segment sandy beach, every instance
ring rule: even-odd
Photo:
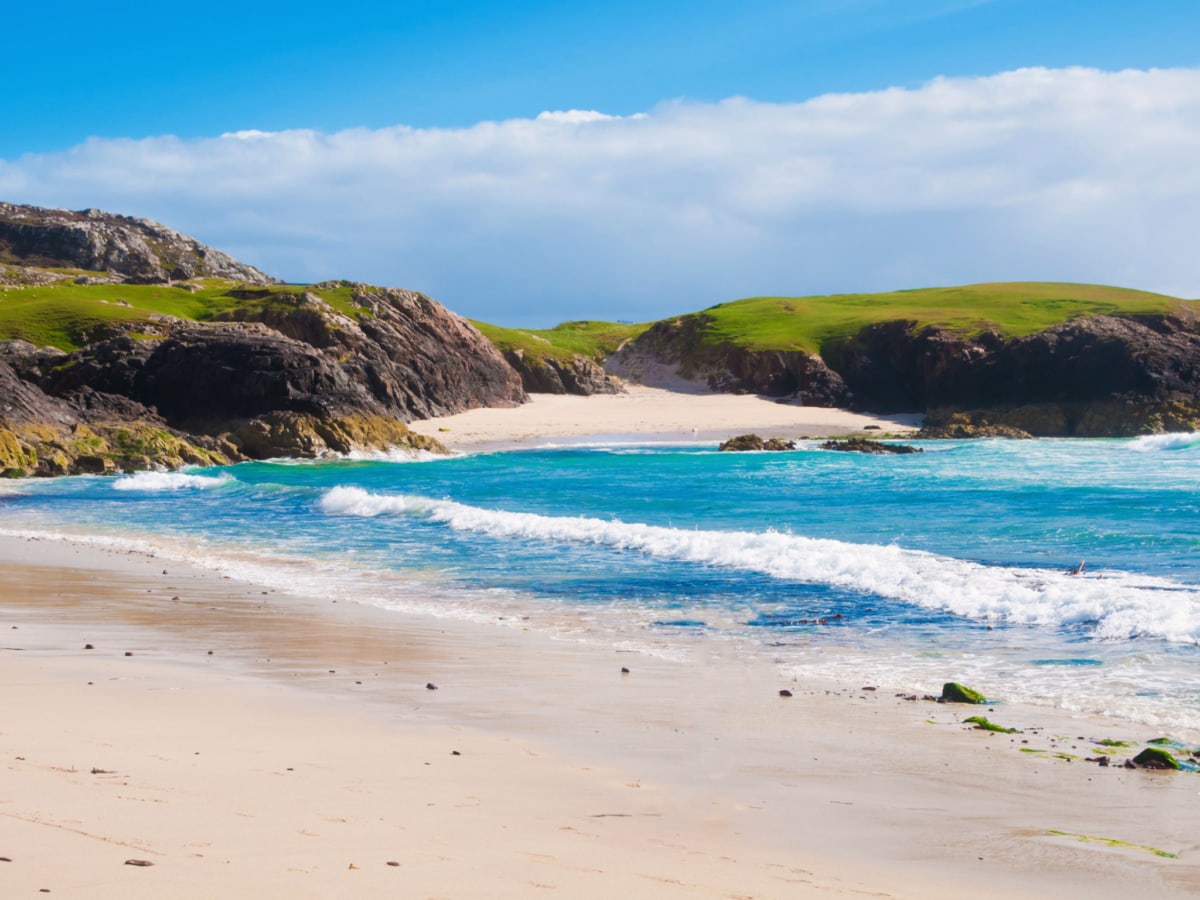
[[[4,896],[129,897],[672,897],[1072,897],[1185,896],[1200,891],[1195,776],[1100,767],[1051,755],[1087,756],[1093,739],[1125,736],[1131,726],[1006,706],[1002,717],[1027,729],[1022,737],[974,731],[961,721],[978,709],[902,699],[882,686],[783,682],[768,663],[742,659],[715,645],[687,662],[674,662],[507,627],[429,619],[314,598],[288,597],[149,555],[10,536],[1,539],[0,755],[6,775],[0,810],[0,882]]]
[[[873,416],[836,409],[812,407],[751,395],[684,393],[660,388],[629,384],[622,394],[586,396],[531,394],[529,402],[513,409],[482,408],[451,416],[413,422],[411,426],[414,431],[437,438],[450,448],[465,450],[537,445],[582,440],[605,441],[637,440],[670,441],[720,441],[739,434],[756,433],[768,438],[830,437],[877,429],[883,433],[907,433],[919,425],[920,415]]]
[[[288,596],[147,553],[12,534],[0,536],[0,694],[0,753],[6,774],[0,808],[0,891],[4,896],[131,897],[694,897],[751,898],[860,896],[921,898],[1189,896],[1199,891],[1197,777],[1084,763],[1102,738],[1147,738],[1127,722],[1075,718],[1043,708],[1004,706],[1003,719],[1026,730],[1021,736],[976,731],[962,721],[982,710],[903,696],[889,686],[784,679],[772,663],[713,640],[682,661],[529,630],[515,620],[486,624],[427,617],[313,596]],[[908,428],[912,419],[884,420],[733,396],[687,396],[637,387],[616,397],[538,397],[521,409],[477,411],[414,425],[459,449],[638,435],[651,440],[705,440],[748,431],[787,437]]]

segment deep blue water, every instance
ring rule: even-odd
[[[723,641],[743,652],[762,652],[799,673],[870,679],[890,686],[935,688],[946,678],[974,679],[989,693],[1188,728],[1200,727],[1200,469],[1200,436],[1175,435],[1129,441],[991,441],[927,443],[919,456],[876,457],[806,448],[779,454],[720,454],[705,446],[613,446],[479,454],[421,462],[349,461],[255,463],[196,472],[22,482],[0,497],[0,529],[148,540],[162,551],[294,590],[348,597],[389,607],[489,619],[524,617],[535,626],[671,653]],[[1065,572],[1086,559],[1082,576]]]

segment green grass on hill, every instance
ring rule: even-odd
[[[116,284],[80,285],[67,281],[41,286],[0,287],[0,339],[20,338],[39,346],[52,346],[69,351],[84,345],[98,326],[121,322],[135,323],[150,322],[157,314],[204,322],[235,308],[261,309],[283,294],[304,291],[315,293],[340,312],[359,319],[365,312],[351,301],[353,288],[347,285],[317,289],[308,286],[278,285],[251,287],[220,279],[205,279],[194,282],[200,289],[194,293],[178,286]],[[229,291],[240,290],[250,293],[236,298]]]
[[[1079,317],[1102,314],[1129,315],[1165,313],[1185,301],[1163,295],[1123,288],[1059,283],[1013,282],[924,289],[871,294],[849,294],[798,298],[776,297],[751,298],[717,305],[702,312],[712,320],[706,333],[709,343],[727,342],[750,349],[818,351],[827,341],[849,338],[868,325],[895,320],[910,321],[918,327],[936,325],[969,337],[992,328],[1008,338],[1028,335]]]
[[[472,324],[503,351],[512,349],[524,351],[525,357],[531,361],[549,358],[568,360],[576,354],[599,360],[616,351],[621,344],[643,332],[649,326],[597,321],[582,321],[566,322],[549,329],[521,330],[492,325],[488,323],[472,320]]]
[[[827,341],[849,338],[870,324],[903,319],[918,327],[937,325],[970,337],[991,328],[1008,337],[1027,335],[1078,317],[1100,314],[1133,315],[1164,313],[1189,302],[1159,294],[1104,286],[1031,282],[983,284],[871,294],[849,294],[808,297],[756,297],[720,304],[699,313],[709,320],[704,336],[708,344],[728,343],[754,350],[798,350],[817,353]],[[282,300],[279,295],[307,291],[317,294],[339,312],[360,320],[369,313],[353,301],[350,283],[331,283],[327,286],[279,285],[257,288],[218,279],[195,281],[200,290],[190,291],[178,286],[78,285],[70,280],[43,286],[0,286],[0,339],[21,338],[38,345],[73,350],[86,343],[101,325],[114,322],[147,323],[157,314],[205,322],[237,308],[254,316]],[[518,330],[476,321],[474,325],[502,350],[523,350],[528,359],[567,359],[576,354],[599,360],[647,329],[650,325],[587,321],[566,322],[550,329]]]

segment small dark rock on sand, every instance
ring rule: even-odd
[[[982,704],[986,702],[984,696],[978,692],[959,683],[950,682],[944,684],[940,699],[946,702],[957,703]]]
[[[152,861],[139,859],[127,859],[124,864],[129,866],[142,867],[147,867],[155,865]]]
[[[785,689],[781,689],[779,692],[779,696],[789,698],[793,696],[792,691]]]
[[[427,690],[438,690],[438,686],[430,681],[425,686]]]
[[[1173,754],[1166,750],[1156,747],[1149,747],[1144,749],[1132,759],[1133,763],[1144,768],[1162,770],[1177,770],[1181,768]]]

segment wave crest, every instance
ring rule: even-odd
[[[501,539],[518,539],[594,545],[643,553],[657,558],[758,572],[780,579],[836,586],[973,619],[1029,625],[1080,627],[1096,639],[1113,640],[1150,636],[1183,643],[1200,643],[1200,588],[1163,579],[1118,572],[1074,577],[1058,570],[993,566],[892,546],[858,544],[772,532],[688,530],[584,517],[558,517],[483,509],[454,502],[409,495],[377,495],[356,487],[336,487],[323,494],[319,506],[325,514],[370,517],[393,515],[422,517],[459,531],[478,533]]]
[[[1181,450],[1200,446],[1200,432],[1185,432],[1143,436],[1133,440],[1128,446],[1129,450],[1136,452],[1155,452]]]
[[[211,489],[229,484],[237,480],[229,475],[206,476],[175,472],[152,472],[146,471],[119,478],[112,483],[114,490],[125,491],[160,492],[193,489]]]

